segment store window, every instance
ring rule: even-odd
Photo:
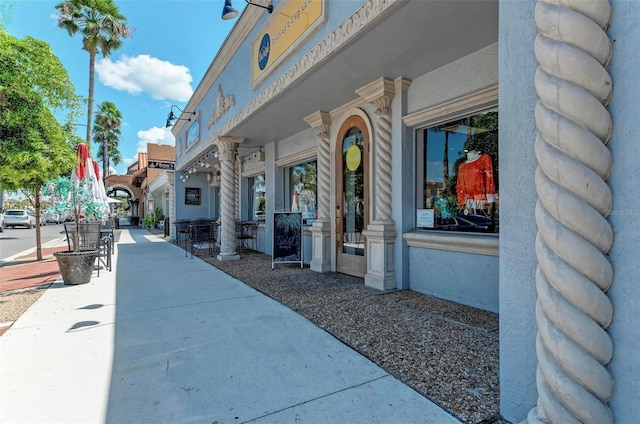
[[[265,219],[266,193],[265,174],[261,174],[256,176],[248,178],[249,195],[248,202],[249,220],[264,221]]]
[[[286,168],[285,175],[285,183],[288,195],[287,202],[287,207],[292,211],[297,211],[301,212],[303,220],[303,225],[312,225],[313,221],[317,218],[317,166],[316,161],[311,161],[296,165]]]
[[[417,229],[462,232],[499,233],[498,140],[498,110],[496,108],[419,130],[417,136],[418,161],[417,165],[418,185],[416,223]]]

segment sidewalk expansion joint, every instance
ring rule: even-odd
[[[375,382],[382,379],[389,378],[393,378],[391,374],[387,373],[386,374],[351,386],[310,399],[303,402],[298,403],[267,414],[249,419],[240,423],[242,424],[249,423],[258,420],[277,414],[290,409],[332,396],[336,394],[340,393],[359,387]]]

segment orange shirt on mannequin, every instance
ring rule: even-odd
[[[457,195],[458,205],[464,205],[467,199],[478,201],[494,201],[496,192],[491,157],[487,154],[481,154],[475,159],[460,164],[458,169],[457,184]]]

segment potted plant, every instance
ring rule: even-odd
[[[104,204],[96,200],[90,185],[96,183],[90,179],[83,179],[75,181],[68,177],[59,177],[47,182],[42,190],[42,194],[49,197],[50,207],[46,210],[50,213],[61,214],[61,216],[70,215],[74,218],[74,222],[65,224],[70,250],[54,253],[59,265],[64,284],[84,284],[90,281],[96,258],[99,254],[97,242],[95,248],[83,249],[80,242],[81,238],[87,236],[81,232],[82,225],[81,220],[91,218],[98,219],[102,218],[104,211]],[[99,239],[99,224],[96,231]],[[70,233],[68,227],[73,228]]]

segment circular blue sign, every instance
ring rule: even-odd
[[[261,71],[265,69],[267,65],[269,60],[270,48],[270,37],[267,32],[263,37],[261,41],[259,50],[258,55],[258,66]]]

